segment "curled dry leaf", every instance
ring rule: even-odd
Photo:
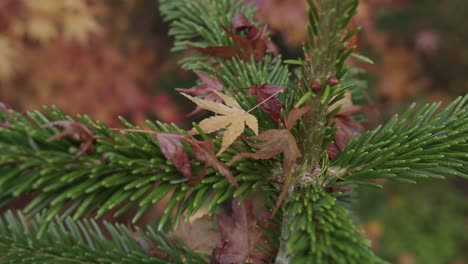
[[[329,112],[333,110],[337,107],[342,107],[339,111],[333,118],[336,122],[337,132],[334,143],[329,146],[327,150],[329,158],[332,159],[341,151],[345,148],[348,142],[353,135],[360,135],[358,134],[366,128],[363,125],[354,119],[350,118],[350,114],[351,115],[364,112],[369,110],[369,107],[356,106],[352,102],[352,97],[350,92],[345,93],[345,97],[330,107]]]
[[[79,142],[81,143],[79,149],[75,155],[75,158],[80,156],[84,154],[84,153],[88,153],[92,152],[95,139],[94,133],[86,126],[80,122],[64,120],[57,121],[51,122],[43,126],[44,128],[49,127],[55,127],[61,129],[61,132],[51,137],[47,141],[49,142],[66,138]]]
[[[239,205],[239,199],[232,200],[232,216],[222,215],[218,215],[218,223],[221,236],[221,241],[213,251],[212,258],[210,263],[215,264],[250,263],[270,263],[272,258],[256,247],[256,243],[268,248],[265,242],[265,237],[262,231],[257,228],[258,221],[252,210],[252,204],[250,200],[246,200],[242,205]]]
[[[286,119],[286,129],[271,129],[266,131],[259,135],[250,138],[261,142],[257,143],[249,144],[253,147],[259,149],[254,153],[240,153],[234,156],[228,164],[229,165],[241,158],[262,159],[270,159],[275,157],[279,154],[283,153],[283,177],[285,181],[281,192],[272,214],[275,215],[282,203],[282,202],[286,196],[292,176],[294,166],[298,158],[301,157],[301,153],[294,136],[290,131],[301,117],[311,108],[309,106],[297,109],[293,109],[288,115]]]
[[[206,133],[211,133],[222,129],[226,129],[223,136],[221,148],[216,155],[218,155],[225,151],[243,132],[246,126],[250,128],[256,134],[258,134],[258,122],[255,116],[254,116],[242,109],[238,103],[232,98],[220,92],[214,91],[225,103],[225,104],[204,99],[196,98],[183,93],[182,94],[200,107],[218,114],[220,115],[210,117],[203,120],[197,125]],[[196,134],[195,130],[192,131]]]
[[[249,60],[253,56],[256,61],[261,60],[266,54],[267,50],[276,56],[279,54],[278,49],[274,43],[266,36],[267,32],[266,27],[259,29],[250,23],[246,16],[243,13],[239,12],[232,18],[231,27],[232,31],[224,27],[223,29],[231,38],[236,46],[213,46],[202,48],[193,48],[196,50],[205,54],[223,59],[229,59],[235,56],[239,56],[243,60]],[[246,30],[248,31],[246,36],[234,33],[233,30]]]
[[[202,84],[188,89],[177,88],[176,90],[183,93],[188,94],[192,96],[203,96],[205,100],[210,100],[215,102],[219,102],[222,100],[214,91],[221,92],[223,87],[216,76],[212,79],[208,76],[196,71],[195,72],[202,82]],[[201,107],[197,106],[194,111],[193,111],[187,115],[191,116],[200,112],[202,109]]]
[[[217,159],[214,150],[213,142],[209,141],[199,141],[184,135],[168,133],[157,133],[156,138],[160,144],[161,150],[167,159],[173,162],[174,166],[182,175],[188,179],[189,183],[195,183],[200,181],[204,178],[206,170],[209,167],[215,168],[218,172],[229,180],[233,186],[238,187],[238,184],[234,177],[225,164]],[[187,152],[181,142],[187,142],[191,147],[193,156],[197,159],[205,163],[205,167],[194,180],[192,173],[190,161]]]
[[[277,123],[280,121],[280,111],[285,105],[277,98],[273,96],[286,88],[283,86],[277,86],[265,84],[260,86],[255,85],[250,88],[249,93],[256,96],[258,103],[262,103],[260,106],[265,112],[269,114],[272,119]]]

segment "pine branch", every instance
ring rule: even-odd
[[[291,234],[286,237],[282,237],[282,244],[276,261],[281,264],[286,263],[385,263],[375,256],[369,247],[369,242],[361,233],[351,219],[348,210],[339,204],[336,197],[337,193],[326,193],[321,186],[315,186],[314,183],[309,183],[300,190],[296,191],[289,203],[284,206],[284,211],[285,209],[292,218],[283,220],[282,234]]]
[[[229,28],[233,17],[239,11],[244,13],[248,19],[252,21],[255,10],[248,5],[243,5],[242,1],[234,0],[199,0],[195,1],[187,0],[160,0],[160,8],[161,12],[164,16],[165,21],[170,22],[170,28],[169,35],[173,36],[175,40],[173,51],[179,51],[186,50],[192,47],[198,47],[202,48],[212,46],[219,46],[232,45],[233,43],[226,33],[222,28],[222,26]],[[183,69],[203,69],[203,64],[207,65],[207,56],[198,54],[187,57],[180,62]]]
[[[345,180],[338,184],[347,185],[354,183],[361,184],[374,184],[368,180],[380,178],[386,178],[398,181],[414,183],[413,179],[430,177],[439,178],[450,175],[468,178],[468,124],[468,95],[457,99],[451,104],[440,112],[435,114],[441,103],[427,104],[418,111],[414,111],[414,104],[400,119],[397,115],[385,125],[365,134],[349,143],[345,150],[338,155],[332,162],[329,170],[333,177]]]
[[[5,120],[9,125],[0,129],[0,204],[3,206],[16,197],[37,191],[41,191],[25,208],[28,218],[48,207],[46,220],[52,220],[59,212],[62,217],[72,216],[74,220],[91,214],[100,217],[111,211],[114,217],[118,217],[131,208],[136,207],[140,208],[131,221],[136,222],[143,213],[165,197],[170,195],[170,201],[160,221],[160,229],[170,218],[171,213],[176,212],[177,218],[185,212],[187,218],[195,213],[204,202],[211,198],[209,209],[212,214],[222,202],[234,197],[246,198],[249,193],[255,189],[271,188],[267,178],[268,169],[261,164],[254,162],[245,162],[230,168],[240,186],[237,190],[228,180],[213,169],[207,168],[205,179],[195,184],[188,183],[186,178],[179,173],[172,163],[166,160],[154,135],[146,133],[128,132],[117,133],[100,122],[96,123],[86,116],[80,118],[80,121],[92,130],[98,138],[96,143],[94,152],[74,158],[78,143],[67,139],[48,142],[49,138],[58,133],[56,128],[43,128],[43,126],[57,120],[74,120],[55,109],[46,109],[49,119],[39,112],[29,113],[29,119],[11,110],[7,112],[0,111],[0,121]],[[169,132],[183,135],[187,133],[173,125],[147,122],[154,132]],[[221,158],[225,162],[238,152],[230,148]],[[204,164],[194,163],[192,167],[195,175],[202,171]],[[126,126],[133,129],[138,128],[122,120]],[[217,149],[220,144],[219,140],[214,140]]]
[[[93,220],[76,221],[69,218],[62,220],[56,219],[51,222],[47,220],[44,214],[35,216],[33,220],[27,221],[24,215],[18,213],[16,217],[10,210],[0,218],[0,263],[133,263],[207,263],[204,259],[188,249],[178,241],[174,241],[162,233],[154,230],[149,226],[145,231],[138,228],[134,231],[124,226],[105,223],[101,226]],[[48,230],[38,239],[41,227],[45,224]]]

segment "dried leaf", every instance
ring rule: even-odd
[[[49,127],[54,127],[58,128],[62,130],[61,132],[51,137],[47,141],[49,142],[66,138],[76,141],[80,142],[80,146],[79,149],[75,155],[75,158],[80,156],[87,152],[92,152],[94,143],[95,137],[94,133],[86,126],[82,123],[78,122],[65,120],[60,120],[62,121],[57,121],[51,122],[44,126],[44,128]]]
[[[243,110],[237,102],[232,98],[220,92],[214,91],[225,103],[225,104],[193,97],[183,93],[182,94],[200,107],[207,110],[211,111],[220,115],[207,118],[203,120],[199,123],[200,128],[206,133],[211,133],[222,129],[226,129],[223,136],[221,148],[216,155],[218,155],[225,151],[243,132],[246,125],[256,134],[258,134],[258,123],[256,117]]]
[[[351,93],[347,92],[344,98],[340,100],[329,108],[329,112],[333,110],[337,107],[342,107],[339,111],[333,118],[335,120],[337,129],[337,133],[335,137],[335,142],[329,146],[327,150],[329,158],[332,159],[342,150],[345,148],[348,142],[353,135],[357,135],[365,129],[363,125],[354,119],[350,118],[350,115],[361,113],[367,111],[371,107],[365,107],[357,106],[352,103]]]
[[[218,218],[219,229],[221,233],[221,242],[213,251],[211,263],[215,264],[250,263],[267,263],[270,261],[270,257],[260,250],[257,250],[255,244],[258,242],[262,243],[262,239],[263,235],[262,231],[257,228],[257,219],[253,213],[251,200],[246,201],[241,205],[238,204],[238,199],[232,201],[232,216],[220,215]]]
[[[238,55],[243,60],[249,60],[253,56],[256,61],[261,60],[266,54],[267,50],[276,56],[279,54],[278,49],[271,40],[268,39],[266,35],[266,27],[261,30],[250,23],[243,13],[239,12],[232,18],[231,25],[232,30],[248,30],[247,36],[243,36],[223,27],[223,29],[232,39],[236,47],[230,46],[214,46],[202,48],[195,47],[194,49],[205,54],[223,59],[228,59]]]
[[[310,109],[309,106],[297,109],[293,109],[286,118],[286,125],[287,129],[271,129],[266,131],[259,135],[252,137],[252,139],[260,141],[260,143],[251,144],[251,146],[258,149],[256,153],[240,153],[234,156],[228,164],[229,165],[241,158],[262,159],[270,159],[275,157],[279,154],[283,153],[283,177],[285,181],[282,190],[272,214],[274,216],[280,207],[287,193],[290,183],[292,177],[293,167],[299,157],[301,157],[301,153],[294,136],[290,131],[301,117]]]
[[[277,86],[264,84],[260,86],[255,85],[250,88],[249,93],[255,95],[259,103],[263,103],[260,106],[264,111],[268,113],[273,120],[277,123],[280,119],[280,110],[285,106],[277,97],[271,97],[286,88],[283,86]]]
[[[210,77],[199,72],[195,72],[201,80],[203,84],[187,89],[177,88],[176,90],[180,92],[188,94],[192,96],[203,96],[205,100],[210,100],[215,102],[219,102],[222,100],[214,91],[221,92],[223,87],[216,76],[212,80]],[[198,105],[195,110],[188,114],[188,116],[194,115],[202,110]]]
[[[193,140],[189,140],[188,143],[191,145],[193,153],[198,160],[205,162],[206,166],[210,166],[217,170],[218,172],[230,181],[232,185],[238,188],[239,186],[237,182],[234,177],[225,164],[217,159],[214,150],[214,146],[212,141],[205,141],[201,142]],[[196,178],[201,180],[204,175],[200,175]],[[201,172],[204,174],[205,169]]]
[[[164,155],[168,160],[172,161],[175,167],[182,175],[188,179],[189,183],[193,184],[200,181],[204,178],[207,167],[212,167],[229,180],[233,186],[238,187],[238,184],[234,177],[225,164],[217,159],[214,153],[213,141],[198,141],[190,137],[182,135],[169,133],[157,133],[156,138],[160,144],[161,149]],[[204,162],[205,166],[196,178],[193,178],[190,161],[187,152],[181,142],[187,142],[191,147],[193,156],[200,161]]]
[[[172,162],[177,170],[182,173],[183,176],[187,178],[192,183],[192,175],[190,163],[187,152],[186,151],[181,143],[181,141],[185,140],[185,136],[176,134],[166,133],[159,133],[155,136],[160,145],[161,150],[165,157]]]

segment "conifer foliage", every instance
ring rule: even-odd
[[[442,178],[449,175],[468,177],[468,96],[456,100],[442,111],[437,104],[429,104],[416,111],[412,109],[368,133],[353,115],[367,109],[353,104],[351,94],[360,93],[359,81],[353,82],[353,69],[346,63],[349,57],[368,62],[367,58],[354,53],[349,41],[357,31],[349,26],[358,4],[358,0],[309,0],[309,42],[304,44],[302,59],[284,61],[268,35],[268,28],[255,22],[253,5],[239,0],[160,0],[160,9],[171,26],[170,34],[175,38],[174,51],[191,50],[191,55],[180,62],[183,68],[195,70],[201,82],[192,88],[178,90],[197,106],[195,113],[205,111],[215,113],[186,131],[173,125],[147,121],[148,129],[137,127],[121,119],[127,129],[116,130],[86,116],[70,117],[53,107],[23,115],[0,103],[0,206],[5,207],[16,198],[28,194],[33,198],[21,212],[6,212],[0,219],[0,263],[290,263],[384,263],[369,249],[369,243],[350,216],[349,197],[355,188],[367,185],[377,186],[374,179],[382,178],[405,182],[427,177]],[[188,220],[201,208],[207,208],[209,215],[216,215],[221,238],[210,254],[198,254],[170,231],[183,219]],[[144,213],[163,200],[165,208],[153,227],[140,228],[134,225]],[[131,209],[135,213],[127,226],[100,221],[103,215],[120,216]],[[254,211],[252,196],[258,200],[265,213]],[[222,205],[233,210],[229,213],[220,213]]]

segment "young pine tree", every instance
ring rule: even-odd
[[[195,112],[203,111],[214,114],[193,125],[193,129],[186,131],[173,125],[147,121],[148,129],[137,127],[122,119],[127,129],[116,130],[86,116],[70,117],[54,107],[21,115],[1,103],[0,118],[0,206],[7,207],[14,198],[26,195],[33,197],[21,212],[5,212],[0,221],[0,263],[342,263],[383,263],[369,248],[369,243],[350,215],[350,195],[360,186],[379,186],[374,179],[386,179],[408,183],[420,178],[454,176],[467,177],[468,96],[457,99],[445,109],[438,109],[440,104],[428,104],[415,111],[414,107],[373,130],[365,132],[359,120],[372,107],[359,105],[363,97],[362,84],[356,78],[356,70],[347,64],[349,58],[370,61],[354,52],[351,40],[358,30],[349,26],[358,4],[357,0],[309,0],[309,41],[303,45],[303,58],[283,61],[266,28],[255,22],[253,6],[237,0],[160,0],[161,11],[171,26],[170,34],[175,38],[174,51],[191,50],[192,54],[181,61],[182,68],[196,71],[201,80],[194,88],[178,90],[196,106]],[[171,232],[183,219],[188,220],[203,207],[219,226],[220,237],[209,254],[199,253]],[[139,217],[164,199],[164,210],[154,225],[142,228],[135,225]],[[105,214],[117,217],[135,207],[133,218],[127,225],[111,224],[100,220]],[[220,213],[225,205],[232,208],[230,212]]]

